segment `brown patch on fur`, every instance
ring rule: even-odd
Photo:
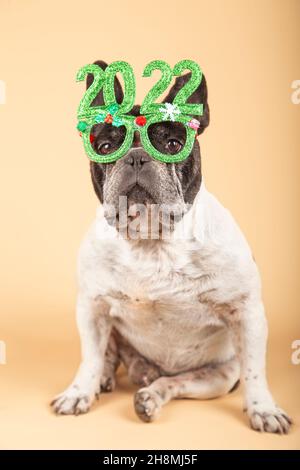
[[[235,323],[239,321],[240,307],[247,299],[249,297],[245,294],[240,295],[225,302],[219,302],[215,299],[213,295],[217,290],[215,289],[211,289],[199,295],[198,298],[199,302],[205,304],[218,315],[222,317],[226,321],[226,317],[231,323],[232,321]]]
[[[108,296],[113,298],[119,300],[125,301],[129,299],[129,297],[125,294],[120,291],[112,290],[110,290],[107,295]]]

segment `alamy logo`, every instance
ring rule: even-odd
[[[291,360],[292,364],[296,365],[300,365],[300,340],[294,340],[291,346],[295,351],[292,353]]]
[[[6,364],[6,345],[4,341],[0,341],[0,365],[2,365]]]
[[[4,81],[2,80],[0,80],[0,105],[3,104],[5,104],[6,100],[6,85]]]
[[[300,104],[300,80],[294,80],[291,86],[294,91],[293,92],[291,96],[291,100],[293,104],[297,105]]]

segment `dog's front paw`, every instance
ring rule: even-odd
[[[142,388],[135,394],[134,401],[134,406],[136,413],[141,420],[145,422],[151,422],[155,420],[159,416],[162,405],[161,400],[159,394],[146,388]]]
[[[62,393],[55,397],[51,404],[53,409],[56,414],[65,415],[77,415],[82,414],[88,412],[94,400],[95,396],[79,389],[78,386],[72,386],[66,390]]]
[[[275,433],[282,434],[288,434],[292,421],[286,413],[282,410],[274,405],[272,406],[266,406],[258,404],[248,408],[248,414],[250,422],[251,427],[255,430],[263,432]]]

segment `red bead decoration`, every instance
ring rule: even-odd
[[[113,116],[111,114],[107,114],[107,116],[106,116],[104,121],[106,122],[104,123],[112,124],[113,120]]]
[[[93,143],[95,139],[95,135],[91,134],[90,135],[90,143],[92,144]]]
[[[145,125],[147,121],[146,117],[144,116],[137,116],[135,120],[135,124],[139,126],[140,127],[146,126]]]

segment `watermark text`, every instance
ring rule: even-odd
[[[292,92],[291,99],[292,103],[296,105],[300,104],[300,80],[294,80],[292,83],[291,87],[294,91]]]
[[[292,354],[291,359],[292,364],[296,365],[300,365],[300,339],[296,340],[294,340],[291,346],[293,350],[294,350]]]

